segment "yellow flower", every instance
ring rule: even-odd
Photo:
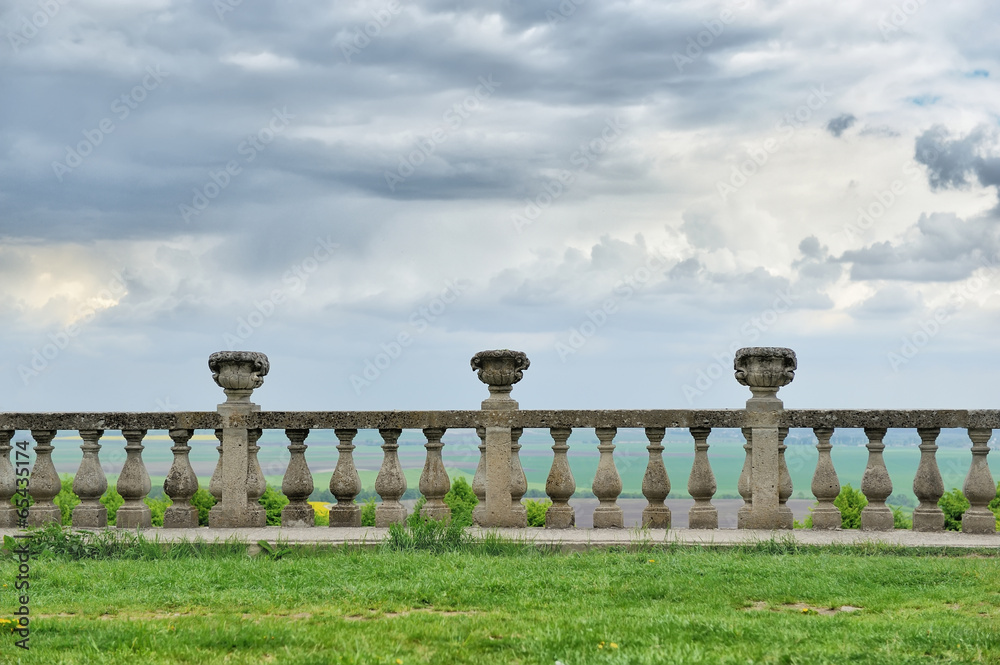
[[[396,665],[401,665],[403,664],[403,660],[398,658],[395,661]]]
[[[604,647],[603,643],[599,643],[601,644],[598,644],[598,649],[603,649]]]
[[[650,563],[655,563],[655,560],[651,559],[647,561]]]
[[[802,610],[800,610],[804,613],[808,613],[809,612],[808,608],[802,608]]]
[[[618,645],[616,643],[612,642],[611,641],[610,646],[613,649],[617,649],[618,647]]]

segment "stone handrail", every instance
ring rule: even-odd
[[[189,501],[200,485],[187,459],[194,430],[213,430],[220,441],[219,459],[208,489],[219,501],[210,513],[210,527],[263,527],[266,514],[257,501],[266,489],[256,446],[263,430],[284,430],[289,441],[290,459],[281,489],[291,502],[282,511],[283,526],[313,526],[315,513],[307,501],[314,488],[306,457],[310,430],[334,430],[338,440],[338,461],[329,486],[338,503],[330,511],[330,527],[360,526],[360,507],[353,502],[362,489],[352,455],[357,430],[378,430],[383,440],[383,463],[374,487],[383,500],[375,512],[378,527],[402,521],[407,513],[400,500],[407,488],[397,452],[401,430],[423,430],[427,455],[418,487],[426,500],[423,515],[446,520],[451,513],[442,500],[451,485],[442,461],[443,435],[449,429],[475,429],[481,441],[481,456],[472,487],[480,500],[473,517],[481,526],[525,526],[527,513],[520,501],[528,488],[518,454],[524,429],[548,429],[553,439],[553,461],[545,489],[553,503],[546,516],[547,528],[566,528],[575,525],[575,510],[567,503],[577,487],[568,463],[568,439],[573,429],[594,429],[600,457],[592,488],[600,503],[594,513],[594,528],[623,527],[623,513],[616,500],[623,489],[614,458],[617,429],[644,428],[650,456],[641,488],[649,503],[643,513],[644,526],[669,528],[671,512],[664,502],[671,488],[661,445],[667,429],[687,428],[693,438],[695,455],[687,487],[695,502],[688,517],[691,528],[718,528],[718,514],[711,502],[717,488],[707,452],[712,428],[740,428],[746,440],[746,457],[737,488],[744,501],[738,520],[739,528],[792,528],[792,514],[786,504],[793,490],[784,455],[789,428],[811,428],[816,434],[819,457],[811,488],[819,504],[813,511],[813,529],[839,529],[842,515],[833,503],[841,488],[829,453],[835,428],[863,428],[868,439],[869,461],[860,487],[870,502],[862,513],[862,528],[875,531],[893,529],[893,515],[885,502],[893,488],[881,454],[887,428],[917,428],[922,456],[913,487],[920,504],[914,512],[914,530],[941,531],[945,520],[937,503],[944,491],[935,456],[940,428],[966,428],[973,443],[973,460],[963,489],[972,504],[963,519],[963,531],[994,534],[995,521],[987,506],[996,491],[986,460],[992,430],[1000,427],[1000,410],[903,410],[785,409],[775,393],[793,380],[797,359],[790,349],[761,347],[737,351],[734,366],[736,377],[753,395],[742,409],[522,410],[509,394],[530,364],[523,352],[500,350],[478,353],[470,363],[491,392],[480,410],[428,411],[263,411],[249,399],[271,368],[265,355],[252,352],[219,352],[208,360],[215,382],[226,391],[227,401],[211,412],[93,413],[0,413],[0,528],[16,527],[21,521],[9,501],[18,484],[9,457],[14,432],[28,430],[34,439],[36,456],[29,491],[35,502],[27,514],[29,526],[61,519],[53,500],[62,485],[51,461],[52,441],[58,430],[78,430],[84,455],[72,487],[82,500],[72,513],[75,527],[106,527],[106,510],[99,500],[108,486],[99,462],[100,438],[106,430],[122,431],[127,457],[116,486],[126,503],[119,509],[116,527],[150,527],[150,509],[142,502],[152,488],[142,457],[142,442],[148,430],[168,430],[175,459],[163,487],[173,502],[165,515],[164,528],[198,526],[198,514]]]

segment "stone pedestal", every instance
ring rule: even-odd
[[[545,521],[545,527],[551,529],[559,529],[570,528],[575,525],[575,510],[567,503],[576,490],[576,483],[569,465],[567,455],[569,448],[567,441],[571,433],[571,428],[550,428],[550,433],[554,442],[552,448],[554,455],[553,462],[546,483],[546,493],[553,503],[546,512]]]
[[[996,534],[996,518],[987,506],[995,496],[996,487],[988,465],[987,458],[989,451],[988,443],[992,435],[992,429],[984,428],[970,428],[967,433],[972,442],[972,462],[963,486],[963,492],[970,503],[970,507],[962,516],[962,531],[966,533],[983,534]]]
[[[103,528],[108,526],[107,508],[99,501],[108,488],[107,479],[99,461],[100,439],[104,430],[82,430],[78,431],[84,443],[81,447],[83,457],[73,482],[73,491],[80,499],[80,503],[72,509],[72,525],[77,528]]]
[[[51,443],[56,434],[56,430],[32,430],[31,434],[35,442],[35,448],[36,460],[30,476],[29,494],[35,502],[28,510],[27,526],[32,527],[44,526],[49,523],[61,524],[61,511],[59,506],[55,505],[53,500],[60,492],[62,485],[51,458],[51,454],[54,449]]]
[[[269,361],[263,353],[243,351],[224,351],[212,354],[209,359],[209,366],[213,373],[213,380],[224,389],[228,401],[218,405],[218,411],[222,419],[221,500],[210,513],[210,526],[214,528],[230,528],[255,526],[256,509],[252,509],[248,500],[249,485],[250,445],[248,429],[238,421],[261,409],[249,400],[253,391],[261,386],[269,370]]]
[[[745,521],[746,528],[761,529],[774,529],[789,528],[786,515],[783,519],[780,509],[780,493],[781,475],[779,453],[779,417],[784,405],[776,395],[779,389],[792,382],[797,365],[795,353],[791,349],[780,347],[751,347],[738,350],[734,362],[735,376],[738,382],[750,388],[753,396],[746,403],[747,423],[751,431],[751,479],[752,501],[750,511]]]
[[[483,527],[516,527],[521,525],[521,516],[512,512],[512,473],[511,450],[513,443],[511,428],[489,423],[485,429],[485,510],[479,513]],[[479,352],[471,360],[471,368],[478,373],[478,378],[489,387],[490,397],[482,402],[482,409],[488,411],[509,411],[518,409],[518,403],[510,397],[513,385],[523,379],[523,372],[531,363],[523,352],[501,349]]]

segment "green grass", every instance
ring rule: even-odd
[[[12,635],[0,648],[0,662],[46,663],[405,663],[727,663],[1000,663],[1000,567],[997,553],[917,550],[881,546],[808,548],[777,541],[731,549],[642,547],[635,551],[550,552],[496,540],[485,544],[442,538],[433,549],[350,548],[320,550],[298,547],[278,561],[263,555],[252,557],[233,544],[218,551],[187,548],[164,554],[142,547],[139,560],[76,559],[43,554],[32,564],[31,609],[34,618],[30,653],[16,653]],[[6,558],[0,564],[0,580],[12,586],[15,565]],[[9,612],[14,595],[4,588],[2,612]],[[862,609],[854,612],[816,613],[848,605]]]

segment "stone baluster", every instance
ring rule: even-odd
[[[208,490],[215,500],[215,504],[209,509],[209,527],[217,527],[223,518],[222,513],[223,477],[223,460],[224,448],[222,444],[223,438],[223,429],[215,429],[214,433],[220,445],[216,446],[218,454],[218,460],[209,483]]]
[[[17,509],[11,501],[17,492],[17,477],[9,456],[10,451],[12,450],[11,441],[15,433],[13,430],[0,430],[0,529],[14,528],[18,527]]]
[[[835,429],[830,427],[817,427],[812,430],[817,438],[818,462],[812,479],[811,490],[819,504],[812,511],[813,530],[830,530],[842,528],[842,516],[839,510],[833,503],[840,492],[840,484],[831,457],[832,445],[830,441]]]
[[[480,456],[471,487],[473,492],[479,501],[473,510],[472,514],[473,524],[482,526],[486,510],[486,473],[485,469],[486,455],[486,428],[479,425],[476,429],[476,433],[480,440],[479,450]]]
[[[163,528],[197,528],[199,524],[199,512],[197,507],[191,504],[191,499],[199,488],[198,480],[190,463],[189,454],[191,449],[189,442],[195,432],[191,429],[173,428],[168,433],[174,445],[170,449],[174,456],[172,465],[163,484],[164,491],[173,503],[164,512]]]
[[[778,432],[779,444],[778,448],[779,460],[779,505],[778,510],[779,524],[778,528],[787,529],[793,529],[794,519],[791,509],[787,506],[788,499],[792,496],[794,489],[790,474],[785,459],[786,444],[784,442],[789,432],[789,427],[779,427]]]
[[[329,515],[329,527],[361,527],[361,506],[355,504],[354,500],[361,490],[361,481],[355,466],[352,453],[355,448],[352,442],[357,434],[357,429],[336,429],[335,434],[340,442],[337,447],[338,453],[338,461],[330,480],[330,491],[337,500],[337,504],[331,507]]]
[[[744,463],[738,480],[737,489],[744,502],[738,511],[737,518],[737,528],[741,529],[745,529],[751,513],[752,505],[752,429],[748,427],[745,427],[740,430],[746,442],[743,446],[745,453]]]
[[[383,528],[395,523],[404,523],[407,516],[407,511],[400,501],[407,488],[407,482],[398,457],[398,439],[401,434],[401,429],[379,429],[382,438],[383,462],[375,482],[375,489],[383,501],[377,505],[375,515],[377,527]]]
[[[512,511],[512,495],[511,450],[513,441],[510,425],[491,414],[486,424],[485,461],[485,512],[481,512],[481,525],[488,527],[512,527],[520,524],[520,517]],[[512,386],[523,378],[523,371],[531,365],[524,352],[501,349],[478,352],[471,360],[471,366],[481,381],[489,386],[490,397],[482,402],[482,410],[489,412],[498,412],[518,410],[518,403],[510,397]]]
[[[996,495],[996,487],[988,465],[987,456],[989,452],[988,443],[994,430],[987,428],[968,428],[968,435],[972,443],[972,460],[969,471],[963,485],[963,492],[970,503],[970,507],[962,516],[962,531],[967,533],[982,534],[992,534],[996,532],[996,518],[987,506]]]
[[[209,513],[209,527],[238,527],[255,526],[259,524],[260,514],[255,503],[249,500],[250,494],[257,490],[249,488],[251,457],[250,435],[245,423],[247,417],[261,409],[250,400],[253,391],[263,385],[264,377],[269,373],[269,361],[263,353],[240,351],[223,351],[211,354],[208,362],[214,382],[223,388],[227,398],[226,402],[218,405],[217,409],[222,421],[222,447],[225,454],[219,457],[222,467],[221,490],[221,502]]]
[[[861,481],[861,489],[868,501],[861,513],[861,529],[875,531],[891,531],[894,527],[894,522],[891,510],[886,506],[885,501],[892,493],[892,483],[883,459],[885,428],[865,428],[865,433],[869,441],[867,448],[869,452],[867,466]]]
[[[247,460],[248,460],[246,481],[248,526],[257,527],[263,527],[267,525],[266,508],[259,501],[266,491],[267,487],[266,482],[258,457],[259,447],[257,443],[262,434],[262,429],[247,429]]]
[[[144,430],[123,430],[122,434],[126,441],[126,459],[116,484],[116,489],[125,501],[116,513],[116,528],[151,528],[151,510],[144,500],[151,490],[151,482],[141,455],[144,448],[142,441],[148,431]]]
[[[919,448],[921,452],[919,465],[913,481],[913,490],[920,503],[913,511],[913,531],[940,531],[944,529],[944,514],[938,503],[944,492],[943,482],[936,459],[936,439],[940,432],[940,428],[918,428],[918,434],[922,440]]]
[[[521,501],[528,488],[526,476],[523,470],[519,456],[520,445],[519,440],[523,433],[523,428],[512,428],[511,433],[512,442],[511,449],[511,511],[515,525],[522,528],[527,527],[527,513],[526,508]]]
[[[420,512],[421,516],[428,519],[448,521],[451,517],[450,507],[444,503],[443,498],[450,489],[450,480],[443,463],[442,456],[443,444],[441,440],[445,432],[445,428],[424,428],[423,432],[427,440],[425,447],[426,452],[425,463],[419,481],[419,490],[424,495],[426,502]],[[510,478],[510,466],[509,461],[505,472]],[[506,512],[509,513],[509,505]]]
[[[309,434],[310,429],[286,429],[285,433],[290,443],[287,448],[291,456],[282,481],[282,492],[290,501],[281,511],[281,527],[315,527],[315,509],[307,502],[314,489],[314,482],[305,457],[307,446],[304,442]]]
[[[34,502],[29,509],[27,524],[30,527],[42,526],[48,523],[61,524],[61,509],[52,501],[59,493],[62,486],[61,481],[55,469],[51,456],[54,446],[50,445],[56,434],[56,430],[30,430],[35,443],[36,460],[30,476],[29,493]]]
[[[546,483],[546,493],[553,503],[546,512],[545,523],[546,528],[555,529],[570,528],[575,526],[575,510],[568,503],[576,489],[576,483],[569,465],[567,455],[569,448],[567,441],[573,431],[569,428],[553,427],[550,432],[554,442],[552,449],[554,453],[554,457]]]
[[[72,489],[80,497],[80,503],[72,509],[72,525],[77,528],[103,528],[107,526],[107,508],[99,501],[108,488],[107,479],[99,459],[100,444],[99,440],[103,434],[103,430],[80,430],[79,434],[83,442],[81,446],[83,456],[74,479]]]
[[[406,477],[403,473],[403,468],[399,461],[399,436],[404,431],[397,429],[381,429],[377,432],[382,435],[382,466],[375,480],[375,490],[382,499],[382,503],[375,507],[375,527],[386,527],[392,524],[401,524],[406,521],[406,506],[399,502],[406,492]]]
[[[592,487],[593,494],[599,499],[599,504],[593,514],[593,528],[624,528],[623,509],[615,502],[622,490],[622,484],[619,473],[614,463],[613,454],[615,448],[613,441],[618,428],[610,427],[600,427],[595,429],[599,442],[598,449],[600,453],[600,457]]]
[[[696,529],[718,529],[718,510],[712,505],[711,500],[717,489],[716,481],[707,454],[709,446],[707,440],[711,431],[711,427],[693,427],[688,429],[695,440],[695,455],[688,482],[688,491],[694,500],[694,504],[689,512],[689,528]]]
[[[665,427],[646,427],[645,434],[649,443],[647,447],[648,455],[648,461],[642,482],[642,492],[647,501],[647,505],[642,512],[642,526],[650,528],[669,529],[671,525],[671,512],[664,502],[670,491],[670,480],[664,463],[662,454],[664,449],[662,442],[665,436]]]
[[[776,395],[780,388],[792,382],[798,361],[793,350],[782,347],[750,347],[737,350],[734,360],[735,377],[739,383],[750,388],[753,396],[746,403],[746,424],[751,430],[751,509],[744,522],[745,528],[760,529],[774,529],[788,527],[787,518],[783,518],[780,509],[780,489],[781,481],[778,423],[784,405]]]

